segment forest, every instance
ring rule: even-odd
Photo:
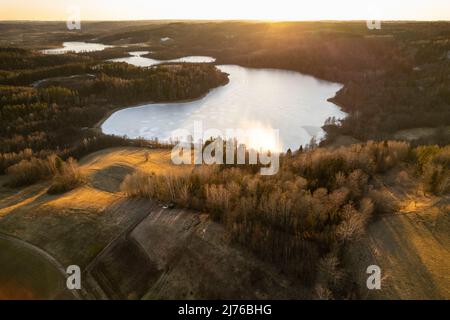
[[[137,103],[156,101],[171,101],[198,98],[213,88],[227,83],[228,77],[210,64],[168,64],[146,69],[131,66],[125,63],[100,62],[93,59],[75,55],[48,56],[24,49],[0,48],[1,64],[4,70],[0,71],[0,134],[2,141],[0,148],[0,172],[5,172],[6,168],[23,160],[33,157],[44,158],[53,153],[65,159],[71,156],[78,158],[97,148],[107,147],[117,143],[122,144],[135,143],[116,137],[108,137],[91,128],[111,111],[117,108]],[[78,78],[70,77],[75,74],[82,75]]]
[[[231,167],[227,165],[204,165],[196,167],[193,172],[185,175],[156,175],[138,171],[127,176],[122,184],[122,189],[128,196],[149,198],[210,214],[212,218],[224,224],[235,242],[249,249],[262,259],[269,261],[286,272],[298,278],[300,283],[314,288],[318,298],[351,298],[354,291],[353,277],[341,258],[349,243],[356,241],[363,235],[367,224],[382,214],[390,213],[396,210],[396,204],[377,182],[377,178],[391,170],[410,167],[423,183],[428,192],[436,194],[448,194],[450,190],[450,147],[427,146],[412,148],[408,143],[392,141],[370,142],[334,149],[316,147],[287,153],[281,156],[279,173],[272,176],[260,176],[254,165]]]
[[[345,87],[331,100],[351,115],[336,126],[327,126],[328,138],[326,143],[330,143],[338,135],[349,135],[361,141],[391,139],[396,131],[420,127],[450,127],[450,45],[449,22],[428,23],[424,22],[407,23],[395,22],[384,22],[381,30],[369,30],[363,21],[349,22],[285,22],[273,23],[257,22],[253,23],[235,22],[199,23],[195,24],[175,23],[154,27],[155,34],[139,30],[123,33],[116,31],[99,39],[112,44],[119,38],[127,37],[130,41],[148,41],[161,34],[177,40],[171,43],[154,46],[148,58],[164,59],[193,54],[201,54],[216,57],[219,64],[236,64],[248,67],[294,70],[326,80],[342,83]],[[417,144],[428,143],[448,144],[450,140],[450,131],[441,129],[441,133],[424,141],[417,141]]]
[[[161,60],[193,55],[207,55],[217,59],[217,64],[236,64],[248,67],[289,69],[312,75],[321,79],[342,83],[345,87],[331,100],[351,115],[338,125],[326,126],[329,144],[339,135],[349,135],[361,141],[392,139],[395,133],[400,130],[422,127],[446,128],[450,126],[449,106],[450,102],[450,38],[448,22],[413,22],[409,23],[385,22],[380,30],[369,30],[363,21],[348,22],[195,22],[191,23],[181,22],[129,22],[125,27],[119,22],[97,23],[86,23],[86,31],[48,34],[48,30],[59,30],[60,26],[54,23],[25,26],[28,41],[21,42],[14,38],[15,23],[0,25],[4,33],[3,40],[15,43],[20,47],[36,48],[44,45],[33,39],[41,39],[50,44],[59,43],[62,38],[66,41],[81,41],[94,38],[101,43],[119,46],[101,51],[55,57],[26,58],[26,49],[5,49],[1,52],[0,83],[22,85],[42,79],[39,68],[47,65],[46,73],[60,76],[86,72],[85,66],[96,61],[124,56],[125,44],[134,44],[137,50],[149,50],[147,57]],[[437,143],[445,146],[450,140],[450,133],[445,128],[435,135],[417,143]],[[16,74],[14,70],[26,69],[25,65],[34,66],[33,71]],[[158,40],[162,37],[168,37],[174,40],[163,43]]]
[[[212,219],[224,226],[234,244],[247,249],[313,290],[318,298],[354,298],[356,284],[343,257],[346,250],[363,236],[369,223],[397,210],[397,205],[386,191],[383,180],[388,173],[397,172],[400,180],[409,175],[423,186],[424,193],[437,197],[450,194],[450,26],[449,22],[425,23],[386,22],[380,30],[368,30],[362,22],[309,22],[295,23],[237,22],[159,23],[131,22],[122,28],[119,23],[109,22],[100,25],[93,22],[81,33],[48,32],[56,28],[51,22],[28,31],[29,39],[45,39],[47,45],[57,45],[62,41],[82,41],[92,39],[105,44],[138,44],[137,48],[152,51],[146,56],[155,59],[169,59],[192,55],[214,56],[219,64],[236,64],[248,67],[295,70],[325,80],[343,83],[343,88],[330,100],[349,114],[344,120],[329,119],[323,127],[327,134],[323,141],[280,154],[280,172],[273,176],[259,176],[259,165],[199,165],[185,175],[157,174],[137,170],[126,176],[121,185],[121,191],[130,198],[156,199],[168,207],[178,207],[208,213]],[[113,48],[98,52],[49,56],[37,52],[44,47],[38,40],[30,40],[25,45],[13,37],[15,25],[0,25],[3,35],[0,40],[0,174],[8,173],[8,186],[14,188],[28,185],[44,180],[52,180],[47,193],[62,193],[87,182],[77,166],[77,159],[94,151],[114,146],[169,147],[157,141],[129,140],[125,137],[105,136],[95,128],[96,124],[115,109],[142,102],[173,101],[198,98],[214,88],[227,83],[228,77],[211,64],[167,64],[145,69],[122,63],[103,62],[107,59],[123,56],[124,48]],[[408,142],[394,139],[395,132],[422,127],[437,129],[435,134]],[[332,144],[343,136],[351,137],[359,143],[345,146]],[[161,36],[177,40],[160,43]]]

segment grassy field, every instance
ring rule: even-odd
[[[275,296],[280,298],[305,297],[309,295],[298,288],[292,292],[290,280],[242,249],[231,246],[222,227],[211,221],[208,215],[181,210],[162,209],[162,205],[149,200],[125,198],[119,187],[125,176],[135,170],[150,172],[180,174],[193,168],[172,165],[169,150],[151,150],[143,148],[125,147],[107,149],[91,154],[80,161],[81,170],[87,175],[89,183],[63,195],[53,196],[45,194],[49,184],[41,183],[18,190],[0,187],[0,232],[14,236],[45,250],[63,266],[74,264],[90,268],[92,277],[110,298],[116,292],[117,298],[192,298],[225,297],[261,298]],[[348,252],[347,263],[351,266],[362,298],[450,298],[450,275],[449,197],[433,197],[420,190],[418,182],[404,173],[394,172],[380,180],[401,209],[392,214],[382,216],[370,225],[365,236]],[[0,294],[11,296],[12,292],[31,298],[50,298],[54,296],[61,279],[59,273],[47,262],[25,249],[0,241],[0,261],[2,266],[8,261],[7,273],[2,272],[2,287]],[[379,264],[384,276],[382,290],[375,292],[365,289],[365,268],[371,264]],[[19,279],[23,282],[11,283],[5,279]],[[126,262],[120,262],[125,253],[128,257]],[[149,152],[149,159],[145,162],[145,152]],[[399,177],[407,182],[398,184]],[[133,287],[137,279],[140,285]],[[25,266],[19,264],[29,260]],[[272,289],[278,287],[276,295]],[[112,243],[108,250],[103,249]],[[221,290],[217,291],[217,282]]]
[[[448,22],[385,22],[381,30],[368,30],[364,21],[271,23],[265,22],[162,22],[141,21],[137,22],[83,22],[82,31],[68,32],[64,22],[0,22],[1,78],[4,92],[12,93],[1,106],[13,105],[3,128],[2,153],[29,148],[37,151],[77,145],[86,137],[93,148],[66,154],[77,157],[88,182],[62,195],[48,195],[49,180],[18,189],[4,187],[7,177],[0,175],[0,235],[11,235],[23,242],[0,240],[0,298],[60,298],[60,274],[55,266],[80,265],[87,274],[88,298],[162,299],[167,298],[302,298],[315,296],[314,289],[305,292],[297,283],[243,249],[231,245],[227,232],[206,213],[168,208],[167,203],[126,197],[120,186],[126,176],[138,170],[149,173],[178,175],[190,172],[194,166],[173,166],[169,151],[130,147],[104,149],[82,158],[88,151],[121,144],[104,141],[96,146],[88,128],[117,106],[125,91],[106,92],[96,98],[92,95],[80,96],[85,100],[75,109],[69,89],[80,90],[87,80],[86,72],[98,73],[88,66],[109,59],[127,56],[129,51],[147,50],[149,58],[168,59],[191,55],[213,56],[218,64],[235,64],[248,67],[288,69],[346,85],[332,100],[350,114],[340,126],[326,126],[328,148],[372,140],[408,140],[413,145],[448,144],[450,134],[448,121],[450,97],[448,53],[450,49]],[[410,167],[401,172],[384,172],[376,186],[388,193],[396,209],[376,217],[364,232],[363,236],[348,249],[345,264],[361,298],[413,299],[450,298],[450,212],[448,195],[438,197],[425,193],[417,179],[417,169]],[[61,85],[68,102],[57,102],[72,112],[55,119],[58,125],[54,132],[46,122],[33,121],[40,119],[54,119],[60,112],[50,108],[51,96],[29,120],[22,115],[21,94],[13,93],[17,85],[30,85],[36,81],[39,87]],[[99,42],[116,46],[107,50],[63,57],[58,63],[35,52],[23,52],[12,47],[36,50],[57,47],[64,41]],[[380,265],[383,276],[382,291],[366,290],[366,267],[372,264]],[[197,83],[175,73],[182,81],[179,90],[174,90],[177,80],[165,90],[158,90],[152,98],[165,99],[165,91],[193,93]],[[48,91],[22,87],[19,91],[26,97],[35,97]],[[141,77],[139,70],[122,68],[130,79]],[[166,71],[175,71],[178,66],[162,69],[157,75],[167,80]],[[201,79],[202,69],[198,67],[189,71]],[[118,76],[105,69],[98,74],[114,78]],[[111,82],[98,82],[108,88]],[[164,37],[170,37],[172,41],[160,41]],[[38,83],[49,76],[52,80]],[[155,78],[155,84],[165,83]],[[326,163],[320,171],[326,173]],[[274,210],[282,207],[279,201]],[[268,246],[261,246],[264,254]],[[133,104],[124,100],[123,105]]]
[[[169,168],[170,154],[164,150],[152,151],[148,162],[145,162],[144,149],[126,148],[109,149],[92,154],[81,161],[81,168],[88,178],[88,184],[65,194],[57,196],[48,195],[46,191],[49,185],[45,183],[37,184],[18,190],[0,187],[0,232],[16,236],[45,249],[66,265],[75,261],[80,265],[86,265],[108,242],[114,234],[122,230],[134,220],[133,211],[119,210],[109,210],[112,206],[120,207],[123,203],[129,201],[119,191],[120,183],[127,173],[137,169],[155,172],[160,172]]]
[[[450,299],[450,293],[450,220],[450,196],[436,197],[424,193],[416,181],[410,178],[405,178],[405,172],[397,173],[384,178],[385,189],[393,198],[399,209],[391,214],[385,214],[369,225],[367,232],[363,238],[349,248],[347,258],[357,276],[361,298],[374,299]],[[373,264],[377,265],[381,268],[382,276],[382,290],[376,291],[367,290],[365,283],[367,276],[364,269]],[[393,183],[399,176],[403,176],[403,184]]]
[[[0,235],[0,263],[1,267],[0,278],[0,300],[7,299],[70,299],[74,297],[69,293],[64,291],[66,280],[62,271],[58,266],[40,251],[14,238],[4,237]]]
[[[150,200],[126,198],[120,191],[120,183],[127,174],[139,169],[146,172],[179,174],[192,170],[192,166],[174,166],[170,159],[170,151],[127,147],[106,149],[92,154],[80,160],[81,169],[88,178],[89,183],[63,195],[51,196],[45,194],[49,184],[44,183],[32,185],[19,191],[0,187],[0,232],[14,236],[45,250],[63,266],[74,264],[80,265],[84,271],[89,269],[86,286],[91,292],[101,290],[103,294],[90,294],[89,298],[121,298],[134,299],[138,298],[155,299],[179,297],[190,298],[226,297],[259,298],[274,296],[282,298],[307,297],[303,289],[292,287],[289,279],[281,275],[268,264],[261,262],[243,249],[231,246],[223,228],[209,219],[208,215],[181,210],[166,209]],[[49,276],[41,279],[43,283],[37,283],[38,289],[30,289],[29,298],[53,298],[54,286],[60,283],[57,274],[48,269]],[[22,261],[33,261],[30,265],[32,280],[45,267],[45,263],[31,255],[25,259],[22,251],[4,251],[0,257],[0,264],[12,258]],[[14,274],[14,266],[5,274],[5,279],[26,278],[27,271]],[[14,292],[23,295],[19,289],[8,284],[8,298]],[[145,152],[149,152],[148,161],[145,161]],[[40,289],[45,283],[50,287]],[[271,293],[275,286],[277,293]]]

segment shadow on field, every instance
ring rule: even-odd
[[[130,174],[134,172],[134,168],[126,165],[113,165],[108,167],[107,167],[96,172],[92,177],[92,186],[97,189],[111,193],[120,191],[120,185],[126,176],[126,175]]]

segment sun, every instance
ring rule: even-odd
[[[245,142],[246,146],[251,149],[258,151],[282,152],[282,147],[280,143],[278,130],[277,130],[257,124],[247,128],[247,138]]]

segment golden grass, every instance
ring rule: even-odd
[[[30,196],[27,193],[23,194],[18,194],[17,197],[14,197],[14,201],[15,203],[0,209],[0,217],[4,216],[15,210],[19,208],[23,208],[31,204],[37,200],[37,199],[46,195],[46,188],[42,188],[39,192]]]
[[[154,150],[145,148],[127,147],[120,147],[102,150],[89,155],[81,160],[79,164],[81,173],[86,177],[88,183],[64,194],[57,196],[50,196],[46,194],[48,184],[36,184],[28,187],[22,188],[16,192],[12,193],[2,189],[0,193],[0,217],[8,214],[14,211],[26,209],[30,210],[41,206],[46,208],[55,209],[55,212],[64,212],[68,209],[88,209],[88,211],[100,212],[110,205],[114,202],[122,198],[123,194],[119,192],[107,192],[94,187],[92,183],[94,181],[96,173],[112,166],[127,166],[135,170],[139,170],[145,172],[159,174],[169,173],[175,175],[183,173],[192,170],[193,166],[188,165],[180,166],[174,165],[171,160],[171,151],[166,149]],[[148,161],[146,161],[145,153],[148,153]],[[106,181],[101,183],[108,183],[107,179]]]
[[[450,235],[448,231],[450,227],[450,200],[446,197],[435,197],[425,193],[416,181],[410,188],[400,185],[386,187],[386,192],[390,192],[392,196],[397,202],[398,210],[385,214],[369,225],[366,236],[360,241],[349,248],[348,253],[354,270],[358,271],[357,277],[360,285],[360,291],[362,298],[401,299],[450,299]],[[382,289],[378,291],[370,291],[365,288],[365,283],[367,276],[364,272],[366,267],[373,264],[380,266],[382,273]]]
[[[88,209],[83,212],[101,212],[108,206],[115,201],[121,198],[121,196],[116,194],[103,191],[93,188],[89,186],[83,186],[54,199],[48,201],[43,205],[46,207],[50,207],[56,210],[54,212],[64,211],[68,208],[73,209]]]
[[[189,165],[178,166],[173,164],[171,160],[171,150],[163,149],[153,150],[144,148],[128,147],[125,148],[121,147],[102,150],[94,153],[86,157],[80,161],[81,170],[88,175],[92,174],[93,171],[100,170],[112,165],[126,165],[145,172],[153,172],[156,174],[161,174],[169,172],[173,174],[181,173],[187,170],[192,170],[193,166]],[[148,152],[148,161],[145,161],[145,153]]]

